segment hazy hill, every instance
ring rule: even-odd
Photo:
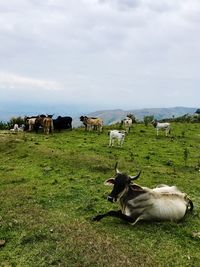
[[[89,113],[88,108],[83,106],[67,105],[57,105],[55,106],[48,104],[43,105],[39,104],[24,104],[18,103],[20,104],[13,103],[7,104],[9,103],[0,103],[0,121],[9,121],[11,117],[15,116],[19,116],[43,114],[53,114],[55,119],[58,115],[65,116],[71,116],[73,119],[73,126],[76,127],[82,125],[79,119],[79,115],[85,115],[93,117],[99,117],[103,119],[105,125],[113,124],[120,121],[125,118],[128,113],[134,114],[137,120],[143,120],[144,116],[152,115],[159,120],[165,118],[178,117],[188,113],[193,114],[198,108],[179,107],[165,108],[148,108],[142,109],[124,110],[120,109],[110,110],[100,110]]]
[[[96,111],[88,114],[84,114],[90,117],[99,117],[103,119],[105,125],[109,125],[120,121],[125,118],[128,113],[133,113],[136,118],[136,119],[140,121],[143,120],[144,116],[146,116],[153,115],[156,119],[160,120],[166,118],[178,117],[188,113],[193,114],[196,110],[198,108],[178,107],[174,107],[170,108],[147,108],[143,109],[123,110],[119,109],[113,110],[104,110]],[[74,127],[81,125],[79,118],[74,118],[73,123]]]

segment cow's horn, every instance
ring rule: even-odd
[[[138,174],[135,176],[130,176],[128,177],[132,180],[136,180],[140,175],[141,173],[141,169]]]
[[[115,170],[117,174],[121,172],[117,169],[118,162],[116,162],[115,166]]]

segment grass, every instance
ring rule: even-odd
[[[108,148],[108,140],[107,129],[101,134],[94,132],[86,132],[82,129],[57,133],[47,136],[43,134],[26,133],[12,134],[0,131],[0,240],[5,240],[6,244],[0,247],[0,266],[21,266],[25,267],[38,266],[122,266],[200,266],[199,236],[192,236],[194,232],[200,232],[199,207],[200,199],[199,195],[200,185],[199,181],[200,171],[200,143],[199,124],[183,124],[175,123],[170,137],[165,137],[162,132],[157,138],[155,129],[139,124],[134,126],[126,138],[123,148],[114,147]],[[106,218],[100,222],[92,222],[91,218],[99,213],[112,209],[118,209],[118,204],[111,204],[105,199],[111,188],[102,185],[106,179],[113,176],[115,161],[119,162],[119,169],[133,175],[142,169],[142,173],[138,183],[144,186],[153,187],[161,183],[176,185],[182,190],[190,195],[194,203],[194,212],[187,215],[181,223],[161,222],[139,222],[134,227],[116,218]]]

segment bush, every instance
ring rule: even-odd
[[[23,118],[19,116],[20,117],[12,117],[9,122],[8,124],[12,127],[15,125],[13,124],[18,124],[20,126],[23,124],[25,124],[24,118]]]
[[[147,125],[154,120],[154,116],[152,115],[148,116],[144,116],[143,120],[145,125],[145,126],[149,126]]]
[[[1,121],[0,122],[0,130],[4,130],[8,129],[8,124]]]

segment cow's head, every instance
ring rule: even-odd
[[[87,116],[80,116],[80,121],[84,122],[86,120]]]
[[[151,120],[151,124],[155,127],[157,126],[157,120],[153,120],[152,122]]]
[[[51,118],[53,118],[54,114],[46,114],[46,117]]]
[[[135,176],[129,176],[120,172],[117,168],[117,164],[116,162],[115,171],[116,169],[116,174],[114,178],[111,178],[105,181],[105,184],[108,185],[112,185],[113,187],[113,188],[112,192],[108,195],[107,199],[112,202],[116,201],[121,197],[122,197],[126,190],[133,180],[136,180],[140,175],[141,171]]]

